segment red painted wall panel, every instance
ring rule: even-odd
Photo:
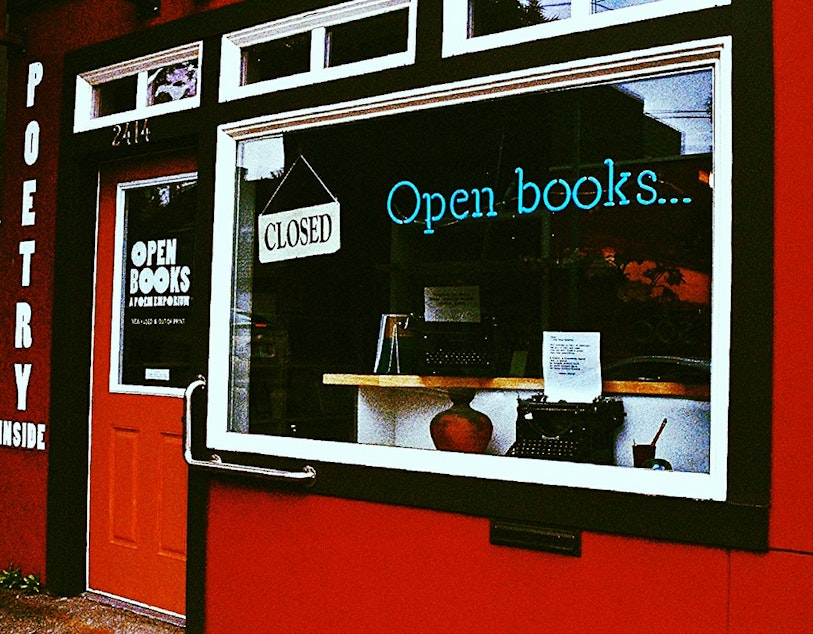
[[[776,216],[775,227],[775,342],[772,501],[770,543],[774,547],[813,552],[813,477],[813,435],[810,431],[811,409],[813,405],[813,356],[810,345],[811,315],[813,311],[813,286],[804,280],[811,267],[811,245],[813,241],[813,223],[809,218],[813,205],[813,189],[807,185],[813,177],[813,75],[808,68],[813,54],[813,5],[786,0],[774,0],[776,174],[775,183]]]
[[[488,520],[450,514],[289,493],[257,491],[216,483],[211,490],[207,561],[206,614],[208,634],[280,631],[433,632],[487,631],[630,632],[651,630],[690,632],[723,632],[726,626],[728,557],[724,551],[591,534],[585,534],[581,559],[490,545]]]
[[[4,569],[10,564],[20,567],[24,573],[42,574],[45,570],[47,457],[43,452],[31,453],[22,450],[2,448],[0,452],[0,569]]]
[[[730,632],[758,632],[762,634],[809,634],[813,629],[813,555],[775,551],[764,556],[745,553],[731,553],[731,599]]]
[[[0,568],[12,562],[26,573],[44,574],[47,479],[47,453],[49,417],[51,310],[53,276],[54,211],[56,206],[55,182],[59,112],[53,105],[60,100],[61,62],[47,63],[40,57],[25,57],[9,64],[6,144],[3,160],[5,174],[0,222],[0,387],[0,419],[12,425],[10,442],[3,422],[0,446]],[[44,447],[34,448],[14,441],[13,428],[14,423],[45,425]],[[42,60],[44,71],[34,93],[34,105],[26,106],[29,63]],[[35,182],[35,191],[31,191],[33,222],[23,220],[24,182]],[[17,337],[28,329],[18,323],[18,306],[30,306],[30,336]],[[25,280],[21,245],[33,242],[35,250],[30,256],[30,278]],[[18,401],[17,368],[23,369],[28,377],[24,403]],[[39,142],[25,132],[33,121],[39,124]],[[24,159],[24,147],[29,147],[29,165]]]

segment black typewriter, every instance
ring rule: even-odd
[[[463,322],[422,322],[418,357],[419,373],[427,375],[454,376],[479,376],[488,377],[495,376],[496,355],[495,334],[496,327],[493,319],[475,323]]]
[[[542,394],[525,399],[518,399],[516,430],[516,441],[508,451],[507,456],[600,464],[613,464],[616,431],[623,425],[625,414],[621,400],[600,397],[591,403],[548,402]]]

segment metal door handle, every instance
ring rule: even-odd
[[[184,460],[191,466],[227,472],[252,475],[274,480],[287,481],[298,481],[307,486],[312,486],[316,478],[316,470],[309,465],[304,467],[302,471],[287,471],[223,462],[219,455],[213,453],[209,460],[200,460],[193,458],[191,445],[192,415],[192,396],[196,390],[206,386],[206,378],[199,374],[186,388],[184,396],[183,435]]]

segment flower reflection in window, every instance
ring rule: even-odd
[[[197,94],[198,72],[197,60],[188,60],[159,68],[148,76],[148,105],[167,103],[195,96]]]

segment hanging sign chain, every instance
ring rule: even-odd
[[[316,171],[304,156],[302,153],[293,162],[284,175],[281,181],[263,208],[259,215],[264,215],[268,208],[292,172],[297,163],[298,163],[301,159],[315,177],[319,183],[335,203],[339,201],[330,190]]]

